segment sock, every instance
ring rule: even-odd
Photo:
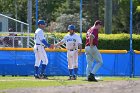
[[[74,75],[77,75],[78,69],[79,68],[74,68]]]
[[[39,67],[35,66],[34,69],[35,67],[35,75],[38,75],[39,73],[38,69],[39,71]]]
[[[46,64],[42,64],[41,75],[45,74],[46,66]]]
[[[73,69],[69,69],[69,75],[72,76]]]

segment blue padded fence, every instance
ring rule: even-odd
[[[9,51],[3,50],[1,51],[0,52],[0,75],[33,75],[34,73],[34,67],[35,57],[33,51]],[[102,67],[101,68],[97,73],[98,75],[107,76],[130,76],[130,68],[131,70],[130,61],[130,54],[129,52],[127,53],[102,53],[103,61],[104,62]],[[47,52],[47,54],[49,62],[47,66],[46,73],[49,75],[68,75],[68,68],[67,63],[66,52]],[[79,57],[79,67],[78,74],[81,76],[85,76],[86,72],[86,58],[84,53],[82,53]],[[136,76],[140,76],[140,69],[139,71],[140,63],[140,54],[138,54],[134,53],[134,75]]]

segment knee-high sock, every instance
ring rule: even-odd
[[[45,74],[46,66],[46,64],[42,64],[41,73],[41,74]]]
[[[74,75],[77,75],[78,69],[79,68],[74,68]]]
[[[39,73],[39,67],[35,66],[34,69],[35,69],[35,73],[33,74],[38,75]]]
[[[72,76],[73,69],[69,69],[69,75]]]

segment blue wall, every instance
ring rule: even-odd
[[[134,54],[134,68],[135,66],[134,71],[134,75],[136,76],[140,76],[140,54]]]
[[[32,51],[0,51],[0,75],[33,75],[34,73],[34,63],[35,59],[34,54]],[[108,76],[129,76],[130,74],[131,69],[130,62],[130,53],[118,54],[108,53],[110,54],[102,53],[102,55],[104,63],[100,70],[96,73],[99,75]],[[68,75],[67,63],[66,52],[47,52],[48,57],[49,61],[49,62],[47,66],[46,73],[49,75]],[[79,69],[78,74],[82,76],[85,76],[86,66],[86,60],[85,55],[83,52],[79,57]],[[140,72],[139,68],[140,66],[140,54],[134,54],[134,75],[136,76],[140,76]]]

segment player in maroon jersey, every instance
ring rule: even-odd
[[[96,20],[98,21],[95,21],[94,25],[87,31],[86,38],[85,52],[86,56],[87,66],[86,70],[87,78],[88,81],[93,81],[97,82],[96,78],[95,80],[95,75],[96,73],[103,63],[102,57],[97,47],[98,45],[98,32],[101,27],[102,24],[100,20]],[[93,61],[96,61],[96,63],[94,67],[93,66]]]

